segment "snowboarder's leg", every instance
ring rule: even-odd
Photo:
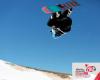
[[[55,38],[60,36],[65,33],[59,28],[55,28],[55,26],[53,26],[51,32],[52,32],[52,36]]]
[[[59,28],[64,32],[69,32],[71,30],[72,20],[71,18],[67,17],[61,20],[63,21],[61,22],[62,26]]]

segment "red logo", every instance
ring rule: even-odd
[[[99,72],[96,77],[95,80],[100,80],[100,72]]]
[[[90,66],[87,64],[85,64],[86,68],[86,72],[92,72],[96,71],[96,67],[94,66]]]
[[[82,77],[86,78],[90,77],[90,74],[89,73],[96,71],[96,67],[94,66],[88,65],[90,64],[85,64],[86,69],[85,67],[85,69],[81,68],[77,68],[75,73],[76,73],[77,78],[78,77]]]

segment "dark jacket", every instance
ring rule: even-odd
[[[58,17],[56,17],[56,13],[53,13],[52,15],[52,19],[50,18],[47,24],[49,27],[56,26],[54,27],[59,28],[64,32],[69,32],[71,30],[72,20],[71,18],[67,16],[68,12],[68,10],[64,11],[63,13],[59,12],[60,16]]]

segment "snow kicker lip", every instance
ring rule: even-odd
[[[0,61],[0,80],[71,80],[71,75],[69,74],[57,72],[50,71],[46,70],[42,70],[34,68],[27,67],[14,64],[13,63],[1,60]],[[22,69],[25,68],[25,70]]]

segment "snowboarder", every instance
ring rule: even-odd
[[[71,31],[72,19],[71,20],[70,16],[72,12],[72,8],[70,9],[68,9],[62,12],[61,11],[54,13],[52,13],[51,17],[48,21],[47,25],[52,28],[52,31],[55,35],[55,37],[60,36],[65,33]],[[58,4],[58,6],[59,6],[59,5]]]

